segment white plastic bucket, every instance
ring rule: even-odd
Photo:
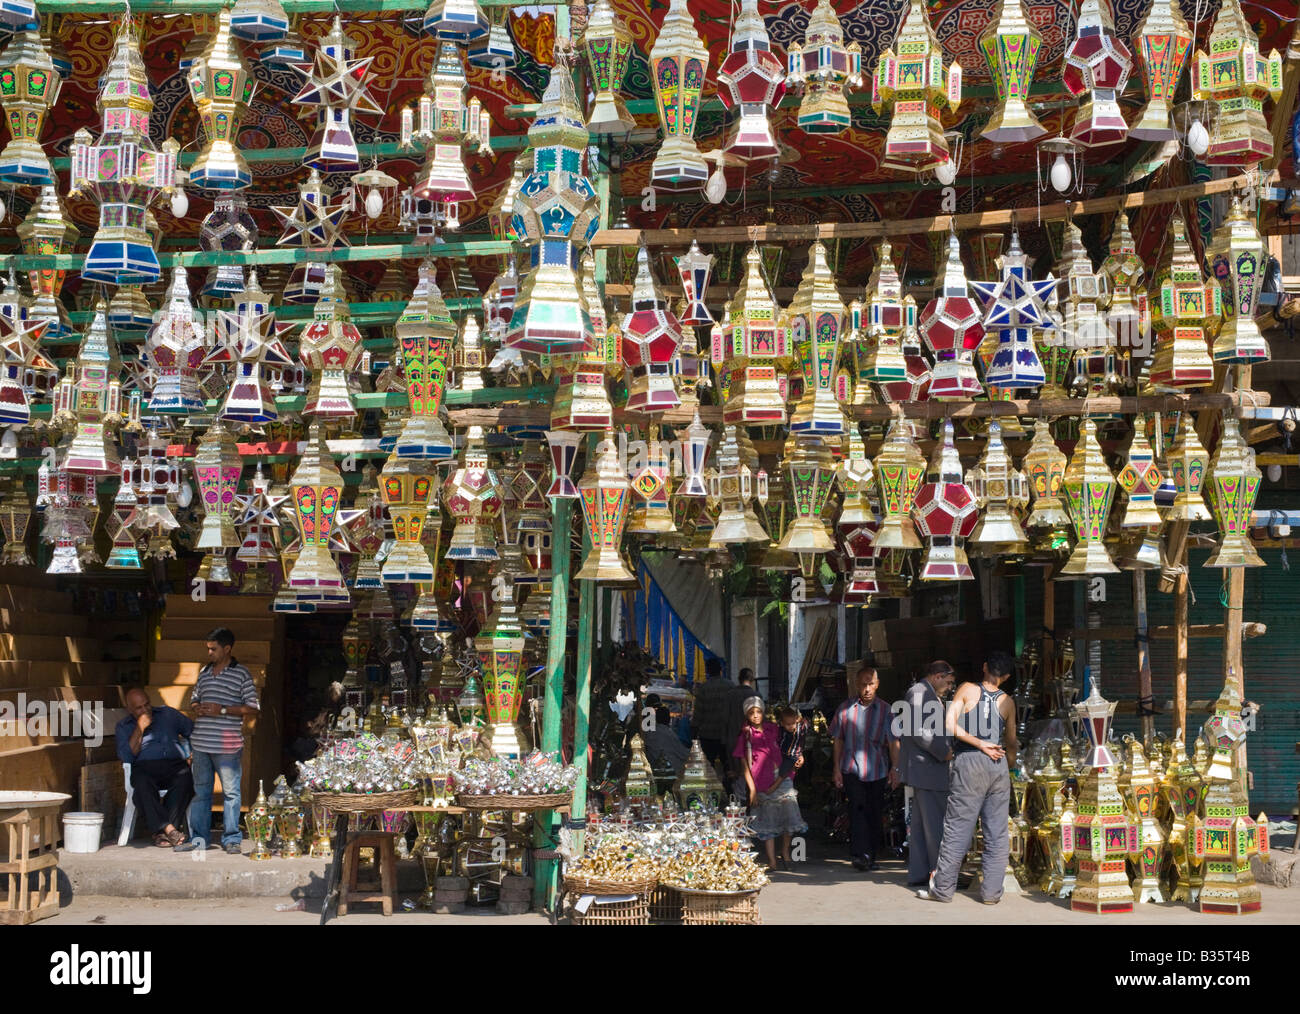
[[[63,815],[64,833],[64,849],[70,853],[96,853],[100,846],[104,814],[96,812],[70,812]]]

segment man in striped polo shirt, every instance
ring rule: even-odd
[[[190,812],[191,841],[177,847],[178,852],[204,848],[211,825],[211,808],[215,771],[220,773],[223,795],[223,831],[221,845],[228,854],[241,853],[240,808],[244,717],[259,713],[259,703],[251,674],[232,656],[236,637],[228,628],[213,629],[206,641],[209,663],[200,670],[190,702],[196,715],[190,741],[192,752],[192,770],[195,794]]]
[[[857,696],[844,702],[836,713],[830,727],[833,744],[833,783],[847,794],[849,806],[851,859],[854,867],[861,872],[868,872],[874,868],[881,842],[885,791],[898,785],[896,772],[898,744],[890,735],[892,711],[877,695],[880,677],[872,666],[862,666],[857,675]]]

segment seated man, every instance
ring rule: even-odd
[[[655,721],[653,729],[642,733],[646,756],[655,771],[673,771],[675,777],[681,777],[690,749],[681,742],[677,734],[671,727],[671,717],[668,707],[658,706],[655,713]]]
[[[153,707],[143,689],[134,688],[126,693],[127,716],[116,725],[116,745],[118,757],[123,763],[131,765],[131,783],[135,804],[153,835],[155,846],[170,848],[183,843],[186,837],[178,828],[194,794],[191,772],[179,739],[190,736],[193,726],[192,720],[175,709],[165,706]]]

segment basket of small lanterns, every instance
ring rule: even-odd
[[[543,753],[535,751],[520,758],[496,757],[485,759],[470,756],[461,770],[452,773],[458,805],[471,810],[531,810],[560,808],[570,805],[577,773],[575,768],[559,764]]]
[[[681,900],[681,922],[686,925],[759,925],[761,921],[758,905],[758,894],[768,880],[754,853],[743,850],[740,840],[715,840],[675,855],[661,865],[660,884],[677,892]]]
[[[658,864],[652,854],[635,838],[627,835],[611,834],[603,836],[592,845],[581,858],[566,870],[563,882],[571,922],[575,925],[648,925],[650,921],[650,898],[657,885]]]
[[[359,736],[331,741],[316,757],[300,764],[300,779],[310,792],[313,805],[335,813],[358,813],[405,809],[418,804],[420,797],[414,749],[408,741],[388,742],[368,733]]]

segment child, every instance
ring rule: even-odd
[[[741,760],[748,792],[754,837],[764,843],[770,873],[777,870],[776,839],[781,839],[781,864],[783,869],[789,869],[791,835],[808,830],[798,807],[797,797],[790,776],[781,774],[780,732],[778,726],[764,721],[764,711],[761,699],[755,696],[744,700],[743,709],[747,723],[737,739],[732,755]]]
[[[803,752],[808,725],[807,721],[792,707],[785,705],[778,709],[777,716],[780,727],[779,746],[781,759],[778,774],[779,780],[788,777],[793,779],[804,762]]]

